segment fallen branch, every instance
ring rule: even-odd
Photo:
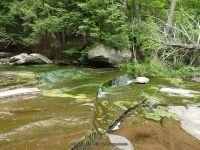
[[[190,49],[196,50],[200,50],[200,45],[198,44],[189,44],[175,43],[170,43],[163,41],[161,41],[161,43],[166,45],[179,48],[189,49],[192,50]]]

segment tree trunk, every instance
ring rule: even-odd
[[[170,7],[168,16],[167,23],[164,29],[165,38],[167,35],[168,35],[172,25],[172,23],[174,12],[175,7],[176,3],[176,0],[170,0]]]

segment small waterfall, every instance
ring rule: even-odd
[[[78,70],[72,69],[68,70],[64,69],[66,70],[59,70],[44,72],[38,73],[37,78],[38,76],[39,84],[40,85],[44,85],[49,87],[53,87],[56,83],[60,83],[68,79],[73,79],[83,77],[88,75],[88,73]]]
[[[130,84],[133,83],[133,80],[131,79],[130,78],[127,74],[123,75],[122,75],[106,82],[102,84],[102,85],[99,89],[97,93],[97,100],[98,98],[102,98],[106,97],[106,96],[108,93],[107,94],[106,89],[116,86],[125,86]]]

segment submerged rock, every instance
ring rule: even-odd
[[[42,92],[37,88],[16,88],[18,89],[7,90],[9,91],[4,91],[0,92],[0,99],[3,99],[11,97],[23,95],[28,95],[26,94],[30,95],[37,94],[40,92]]]
[[[15,129],[12,131],[5,133],[0,133],[0,141],[7,140],[10,138],[12,138],[12,136],[17,135],[23,134],[23,135],[31,133],[31,131],[35,130],[39,130],[41,131],[43,129],[50,128],[57,125],[64,126],[71,125],[80,125],[85,124],[89,122],[89,119],[76,118],[70,117],[53,117],[55,118],[46,119],[48,120],[43,120],[35,122],[30,123]]]
[[[133,82],[140,84],[145,84],[149,83],[150,79],[146,77],[137,77]]]
[[[34,53],[29,55],[26,53],[22,53],[22,54],[11,57],[9,61],[10,64],[15,65],[30,64],[52,64],[53,62],[46,57],[40,54]]]
[[[199,139],[200,141],[200,109],[199,104],[195,105],[190,105],[186,107],[182,106],[169,106],[169,111],[173,112],[174,113],[175,113],[181,117],[181,127],[187,132],[193,136]]]
[[[160,91],[166,93],[173,94],[177,94],[181,96],[188,97],[192,97],[190,98],[195,97],[197,97],[195,96],[200,95],[200,92],[196,91],[189,90],[178,88],[180,89],[174,88],[161,88]]]
[[[147,102],[147,106],[151,109],[155,108],[159,105],[164,103],[163,102],[156,100],[148,100]]]
[[[101,66],[101,65],[104,66],[110,66],[108,65],[114,66],[122,61],[124,59],[133,57],[132,56],[132,55],[131,51],[126,49],[122,50],[117,50],[106,47],[105,46],[101,44],[102,45],[98,45],[92,49],[88,52],[88,59],[91,63],[92,64],[98,65]]]
[[[113,146],[115,147],[111,149],[115,149],[116,147],[116,149],[125,150],[134,150],[133,146],[130,141],[125,138],[125,137],[117,135],[112,134],[108,134],[108,136],[112,146]]]
[[[112,80],[112,85],[115,86],[123,86],[131,84],[133,82],[129,77],[127,74],[125,75],[123,75],[116,78]]]
[[[9,71],[7,72],[1,72],[0,75],[0,91],[3,91],[11,89],[20,87],[25,86],[35,85],[37,83],[36,76],[36,75],[30,72],[17,72],[19,73]]]

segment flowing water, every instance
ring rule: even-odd
[[[136,84],[132,83],[127,75],[120,76],[122,72],[112,69],[99,69],[72,67],[53,66],[26,66],[8,67],[0,68],[0,149],[10,150],[37,149],[50,149],[54,150],[61,149],[69,149],[73,144],[79,141],[93,128],[98,131],[106,130],[111,123],[119,117],[122,113],[133,105],[145,98],[162,101],[162,103],[169,106],[170,111],[174,111],[183,118],[182,125],[182,129],[179,121],[175,121],[171,119],[164,119],[162,123],[146,119],[140,114],[130,113],[128,117],[117,127],[118,129],[106,137],[98,140],[100,142],[105,142],[122,137],[129,141],[135,149],[182,149],[185,145],[187,149],[200,149],[200,143],[197,136],[200,131],[200,125],[195,114],[199,112],[199,107],[200,99],[198,94],[193,97],[187,97],[172,93],[164,93],[159,89],[169,87],[200,91],[200,83],[188,82],[177,79],[162,79],[156,78],[151,80],[149,84],[145,85]],[[188,115],[182,115],[179,110],[179,105],[182,111],[191,104],[195,104],[193,111],[183,111],[186,113],[194,113],[193,118],[194,126],[188,129],[183,130],[187,121]],[[11,97],[3,97],[6,91],[24,88],[31,90],[34,88],[40,90],[35,92],[33,91],[22,95],[16,94]],[[91,147],[86,147],[83,149],[112,149],[112,147],[106,147],[95,146]],[[15,93],[20,91],[11,91]],[[197,131],[194,134],[194,129]],[[175,142],[174,138],[178,141]],[[118,78],[114,77],[121,76]]]

